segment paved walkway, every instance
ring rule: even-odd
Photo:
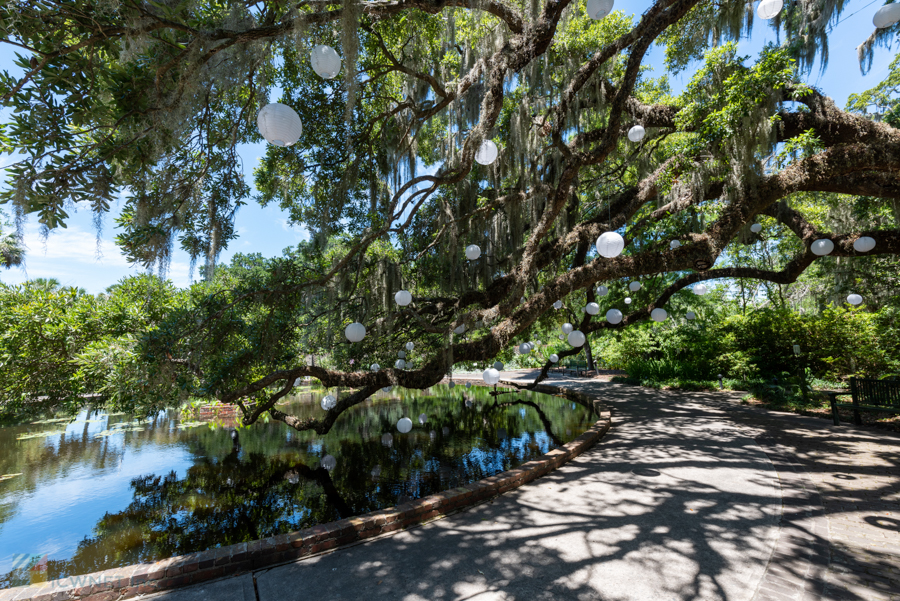
[[[527,600],[536,599],[633,600],[718,599],[755,601],[797,599],[900,599],[900,438],[895,434],[846,426],[836,428],[826,420],[770,412],[738,404],[739,394],[663,392],[583,379],[553,378],[549,383],[600,395],[612,410],[613,428],[598,445],[553,473],[476,508],[404,532],[284,566],[158,596],[158,600],[274,601],[382,598],[405,600]]]

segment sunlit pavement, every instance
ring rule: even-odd
[[[185,599],[250,600],[363,599],[370,597],[411,600],[470,599],[580,599],[589,600],[748,599],[900,599],[900,437],[890,433],[832,425],[826,420],[769,412],[739,405],[740,394],[658,391],[589,379],[552,376],[546,383],[599,395],[612,410],[613,428],[597,446],[551,474],[478,507],[410,530],[269,570],[157,596],[168,601]],[[530,372],[503,372],[503,379],[525,381]]]

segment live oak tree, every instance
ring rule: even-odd
[[[634,325],[697,282],[724,278],[788,285],[818,260],[809,247],[816,238],[834,242],[832,257],[858,257],[852,243],[864,234],[877,240],[871,255],[894,257],[900,250],[897,210],[900,193],[900,131],[896,127],[898,61],[883,85],[853,97],[844,111],[802,79],[816,58],[827,61],[828,24],[839,18],[845,4],[815,0],[792,2],[774,21],[785,42],[752,59],[738,56],[733,40],[755,25],[752,3],[658,0],[639,17],[616,12],[597,22],[586,17],[584,4],[566,1],[408,0],[362,2],[212,1],[10,0],[0,10],[6,43],[20,48],[19,73],[3,75],[0,97],[14,112],[3,133],[5,150],[23,152],[1,197],[20,217],[33,213],[47,228],[64,227],[69,207],[83,205],[102,215],[120,193],[127,197],[118,242],[130,260],[163,270],[176,242],[203,264],[204,278],[149,331],[105,337],[76,359],[92,379],[139,408],[196,396],[240,404],[247,425],[267,414],[295,428],[326,432],[343,412],[388,384],[421,389],[438,382],[454,364],[484,362],[558,318],[552,306],[559,299],[584,334]],[[251,198],[238,149],[261,139],[254,120],[261,107],[276,100],[295,108],[304,122],[304,136],[289,149],[270,146],[254,173],[261,204],[277,203],[311,233],[310,240],[276,258],[238,256],[230,266],[215,266],[220,251],[235,237],[235,211]],[[304,375],[351,391],[318,420],[286,415],[276,405]],[[647,285],[618,326],[602,319],[613,298],[597,299],[593,287],[641,278]],[[645,63],[653,44],[665,47],[667,68],[679,72],[703,59],[683,93],[672,95],[665,76],[653,78]],[[894,210],[894,220],[843,219],[839,228],[826,228],[818,208],[839,199],[880,214]],[[309,68],[309,49],[319,43],[337,47],[344,59],[341,78],[324,81]],[[741,249],[753,243],[789,249],[787,259],[766,264],[740,263]],[[614,259],[598,257],[592,245],[602,232],[616,230],[625,234],[626,251]],[[862,65],[899,31],[895,25],[861,41]],[[474,162],[475,152],[489,138],[501,148],[499,160],[486,168]],[[364,323],[369,333],[361,343],[348,344],[342,330],[352,320]],[[396,350],[413,340],[411,369],[393,369]],[[401,287],[413,292],[414,304],[400,309],[392,297]],[[596,299],[604,306],[597,318],[572,311]],[[648,131],[641,143],[630,143],[625,133],[637,123]],[[468,243],[481,246],[482,258],[468,263],[462,253]],[[756,220],[766,225],[763,236],[748,229]]]

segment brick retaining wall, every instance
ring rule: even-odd
[[[539,386],[536,391],[553,394],[564,393],[567,397],[592,403],[601,419],[576,439],[516,468],[479,481],[385,509],[354,517],[264,539],[166,559],[153,563],[133,565],[29,586],[0,590],[0,601],[113,601],[186,586],[213,579],[247,572],[288,562],[331,550],[335,548],[423,523],[480,503],[546,474],[590,448],[607,432],[610,426],[610,415],[598,400],[579,393],[566,391],[550,386]]]

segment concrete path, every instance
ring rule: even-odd
[[[739,395],[664,392],[582,379],[553,378],[550,384],[599,394],[612,409],[613,428],[596,447],[549,475],[486,504],[418,528],[254,574],[256,598],[262,601],[384,598],[405,600],[529,600],[534,599],[635,600],[900,599],[900,456],[900,438],[887,433],[844,427],[836,429],[826,420],[771,413],[739,405]],[[232,578],[234,585],[218,599],[248,601],[245,580]],[[187,589],[159,595],[159,600],[176,601],[204,598]]]

